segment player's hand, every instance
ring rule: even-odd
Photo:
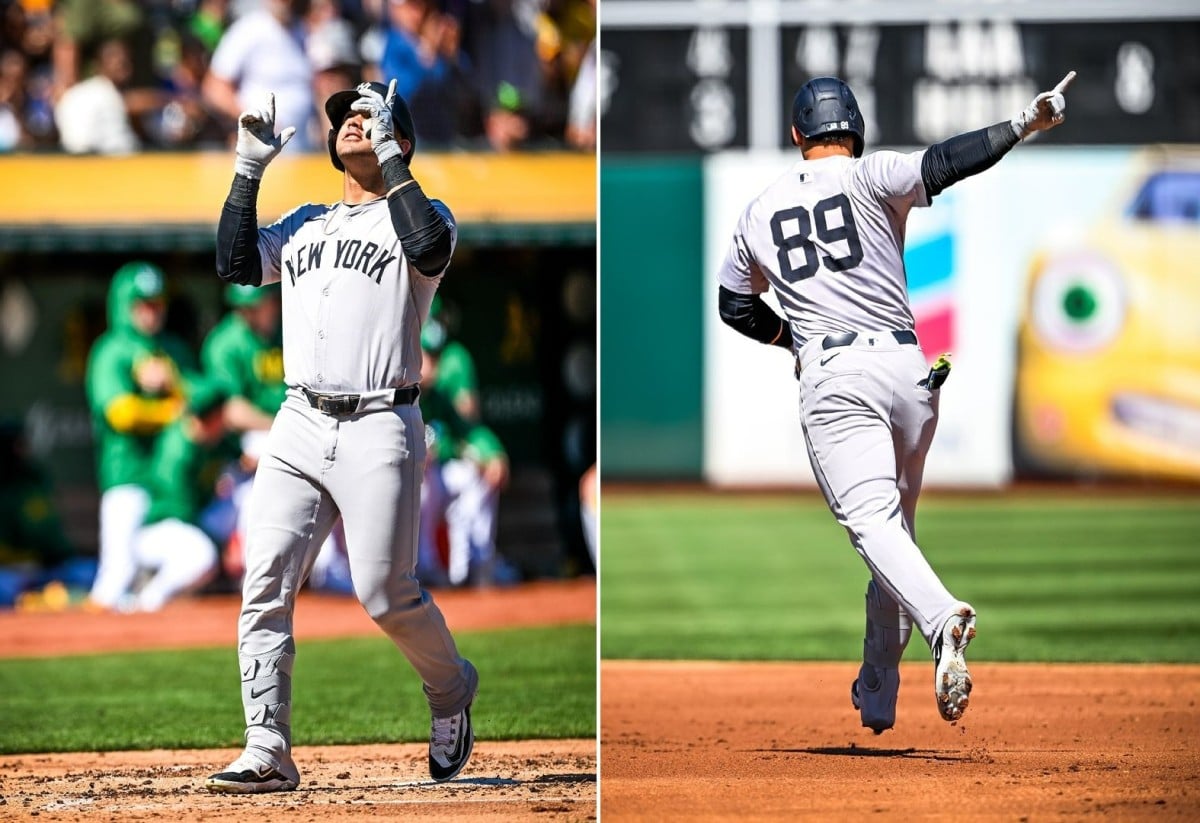
[[[146,394],[153,395],[163,395],[168,393],[175,387],[175,371],[170,361],[162,357],[152,356],[139,361],[134,367],[133,376],[140,390]]]
[[[266,106],[262,109],[245,111],[239,116],[236,149],[235,172],[254,179],[261,179],[266,166],[276,157],[296,132],[296,127],[288,127],[279,134],[275,135],[275,98],[273,93],[267,93]]]
[[[494,491],[503,490],[507,485],[509,477],[508,461],[503,458],[495,458],[481,465],[481,471],[483,479],[488,488]]]
[[[1022,139],[1036,132],[1048,130],[1060,124],[1065,118],[1065,100],[1064,93],[1077,74],[1072,70],[1050,91],[1044,92],[1035,97],[1029,106],[1010,122],[1018,139]]]
[[[395,137],[392,113],[392,107],[395,96],[396,79],[392,79],[389,85],[386,97],[373,90],[368,83],[362,83],[356,89],[360,96],[351,106],[351,110],[364,116],[364,134],[371,142],[374,150],[381,164],[392,157],[401,155],[401,149]]]

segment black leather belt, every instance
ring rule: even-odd
[[[361,394],[319,394],[301,386],[300,389],[312,407],[326,414],[337,416],[352,414],[358,410]],[[395,389],[393,400],[393,406],[410,405],[418,400],[420,392],[419,385],[413,385]]]
[[[843,333],[826,335],[822,342],[822,350],[852,345],[859,335],[856,331]],[[911,330],[900,330],[889,332],[897,343],[904,345],[916,345],[918,341],[915,333]]]

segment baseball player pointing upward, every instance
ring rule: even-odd
[[[872,573],[866,595],[866,633],[861,667],[850,691],[863,725],[879,733],[894,726],[901,656],[914,625],[929,645],[935,661],[935,697],[942,718],[956,722],[967,707],[972,684],[963,653],[975,632],[976,611],[947,590],[915,544],[915,514],[925,460],[938,422],[938,388],[949,367],[929,369],[914,332],[903,260],[905,225],[910,208],[928,205],[943,189],[994,164],[1024,137],[1062,122],[1071,72],[1054,90],[1041,94],[1017,117],[908,154],[882,151],[863,157],[865,126],[851,89],[835,77],[816,78],[803,85],[793,100],[791,135],[803,158],[753,200],[743,212],[719,275],[719,304],[722,320],[743,335],[793,351],[800,388],[800,413],[813,472],[829,506]],[[773,288],[785,315],[782,319],[758,295]]]
[[[273,95],[264,109],[240,115],[233,185],[219,220],[217,273],[225,280],[254,285],[282,282],[283,352],[287,396],[272,425],[250,499],[238,649],[246,727],[244,753],[205,784],[215,792],[259,792],[295,789],[301,778],[291,755],[291,678],[295,654],[292,620],[296,597],[338,515],[342,517],[355,592],[365,609],[413,665],[423,682],[432,717],[428,767],[434,780],[450,780],[466,765],[474,741],[469,710],[479,684],[475,668],[460,656],[438,608],[415,578],[421,476],[425,457],[424,425],[417,402],[422,361],[419,330],[456,244],[455,221],[444,205],[427,197],[409,170],[415,140],[411,116],[392,86],[371,83],[332,95],[324,106],[332,124],[328,139],[331,161],[344,175],[343,200],[333,206],[304,204],[262,230],[257,227],[256,200],[262,172],[296,130],[291,126],[276,136]]]

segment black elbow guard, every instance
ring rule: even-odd
[[[437,274],[448,264],[452,251],[452,230],[444,218],[439,214],[412,175],[407,163],[399,156],[387,160],[382,167],[385,184],[389,187],[388,205],[393,225],[408,261],[419,271],[430,274]]]
[[[388,202],[393,224],[399,238],[406,257],[417,270],[432,275],[442,271],[449,262],[452,251],[452,230],[446,220],[434,207],[416,183],[409,185],[389,197]]]
[[[928,196],[932,198],[954,183],[990,168],[1019,141],[1007,120],[986,128],[954,136],[929,147],[922,159],[921,175]]]
[[[789,324],[756,295],[743,295],[720,285],[718,303],[721,319],[734,330],[761,343],[791,349],[793,341]]]

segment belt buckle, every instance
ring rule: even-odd
[[[326,414],[335,415],[347,414],[356,410],[358,398],[350,395],[338,395],[332,396],[318,395],[317,400],[317,406],[319,410]]]

